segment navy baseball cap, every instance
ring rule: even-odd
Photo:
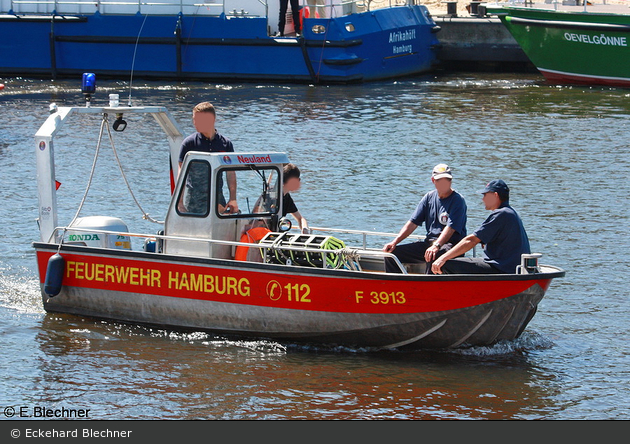
[[[500,195],[509,195],[509,188],[503,180],[499,179],[497,180],[493,180],[486,185],[486,187],[479,193],[484,194],[490,192],[496,192]]]

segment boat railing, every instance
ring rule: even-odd
[[[270,12],[276,18],[277,3],[264,0],[157,0],[150,1],[138,0],[133,1],[111,0],[0,0],[1,11],[16,14],[48,14],[55,15],[92,14],[97,12],[104,15],[111,14],[126,14],[159,15],[174,14],[216,16],[245,17],[269,17]],[[330,18],[354,13],[369,10],[371,0],[300,0],[300,5],[305,8],[306,17]],[[389,0],[389,5],[394,6],[400,1],[407,3],[415,3],[415,0]]]
[[[611,4],[611,3],[606,0],[540,0],[536,1],[530,0],[508,0],[508,4],[511,6],[538,7],[542,4],[546,7],[553,6],[554,11],[561,8],[572,7],[580,7],[585,12],[597,6]]]
[[[257,243],[179,236],[113,231],[91,228],[73,227],[56,227],[53,231],[48,243],[72,245],[77,245],[77,242],[64,242],[65,233],[69,231],[76,232],[82,232],[107,236],[118,236],[148,240],[198,242],[207,243],[209,257],[211,257],[211,245],[241,246],[269,250],[296,251],[301,252],[327,255],[332,254],[337,256],[341,262],[347,264],[347,270],[362,271],[358,261],[361,257],[381,259],[389,258],[395,262],[403,274],[408,274],[407,269],[394,254],[367,248],[353,248],[327,249],[302,246],[278,245],[263,245]],[[357,233],[363,233],[358,230],[337,230],[335,232]],[[335,231],[334,229],[317,229],[324,231]],[[326,269],[326,261],[323,261],[322,267]],[[392,233],[382,233],[388,235]]]
[[[360,236],[362,239],[362,248],[368,250],[367,241],[370,236],[387,237],[395,237],[398,235],[395,233],[384,232],[368,231],[364,230],[342,229],[336,228],[314,227],[308,227],[313,231],[333,233],[338,233],[356,235]],[[426,236],[420,235],[409,235],[408,239],[424,240]]]
[[[358,235],[362,237],[362,248],[367,251],[374,251],[374,249],[368,248],[367,241],[370,236],[379,237],[389,237],[394,238],[398,235],[397,233],[360,230],[331,228],[317,227],[308,227],[314,231],[336,233],[340,233]],[[427,237],[423,235],[412,235],[407,236],[407,239],[423,240]],[[472,251],[472,256],[476,258],[476,251],[477,247],[475,246]]]

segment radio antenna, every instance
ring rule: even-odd
[[[133,76],[135,64],[136,55],[140,37],[141,34],[145,23],[148,16],[148,14],[145,14],[141,27],[138,33],[134,49],[130,78],[129,91],[128,106],[131,107],[132,105],[131,97],[132,95],[132,88]]]

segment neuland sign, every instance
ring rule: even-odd
[[[270,155],[264,156],[254,156],[256,155],[246,156],[238,155],[237,157],[239,162],[242,163],[248,164],[259,163],[271,163],[272,161],[271,157]]]

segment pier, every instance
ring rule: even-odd
[[[441,1],[433,2],[424,2],[430,11],[435,22],[441,29],[437,35],[440,42],[440,47],[438,51],[439,69],[451,71],[529,72],[536,72],[535,68],[516,41],[498,18],[487,15],[482,2],[474,1]]]
[[[480,71],[492,71],[533,72],[537,70],[514,39],[497,17],[473,17],[433,16],[434,20],[441,30],[438,34],[440,45],[437,56],[440,63],[438,68],[453,71],[467,70]]]

